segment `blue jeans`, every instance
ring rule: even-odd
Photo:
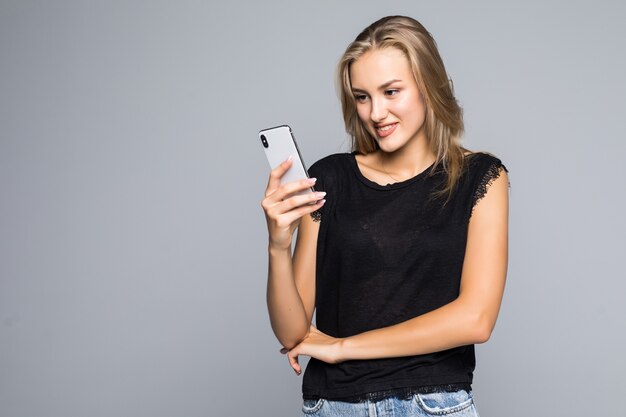
[[[368,400],[357,403],[353,403],[323,399],[315,400],[304,400],[302,409],[304,417],[410,417],[424,417],[437,416],[460,417],[479,417],[473,401],[472,393],[464,390],[453,392],[441,392],[426,394],[416,394],[406,399],[401,399],[393,397],[374,402]]]

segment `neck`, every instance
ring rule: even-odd
[[[425,140],[418,140],[393,152],[385,152],[379,149],[379,160],[382,170],[396,181],[401,181],[413,177],[422,172],[435,162],[436,156],[430,150]]]

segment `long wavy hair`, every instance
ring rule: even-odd
[[[350,76],[350,65],[371,49],[396,48],[403,52],[410,64],[416,83],[425,101],[426,113],[424,128],[429,147],[436,156],[433,172],[440,168],[445,172],[447,180],[444,188],[435,194],[450,197],[463,171],[465,149],[461,147],[460,140],[464,130],[462,110],[455,97],[452,82],[449,78],[433,37],[417,20],[405,16],[387,16],[375,22],[363,30],[347,48],[338,65],[338,86],[346,130],[352,139],[352,150],[364,155],[378,150],[377,143],[358,116],[355,97],[352,91]]]

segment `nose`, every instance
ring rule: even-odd
[[[375,123],[379,123],[386,118],[388,114],[388,110],[386,104],[384,100],[379,98],[376,99],[372,98],[371,103],[371,108],[370,119]]]

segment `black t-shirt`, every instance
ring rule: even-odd
[[[485,153],[474,153],[466,157],[465,169],[450,199],[432,194],[444,186],[445,176],[442,170],[429,168],[411,179],[383,186],[369,180],[359,171],[354,152],[330,155],[316,162],[309,170],[309,175],[317,178],[315,189],[327,192],[325,205],[312,217],[321,222],[317,245],[316,274],[316,325],[321,331],[334,337],[345,337],[403,322],[443,306],[458,297],[469,222],[474,205],[486,192],[489,185],[505,168],[499,159]],[[352,360],[337,364],[328,364],[313,358],[309,361],[303,380],[303,395],[305,399],[325,398],[352,401],[442,390],[470,389],[475,365],[474,345],[469,345],[434,353],[407,357],[367,360]]]

